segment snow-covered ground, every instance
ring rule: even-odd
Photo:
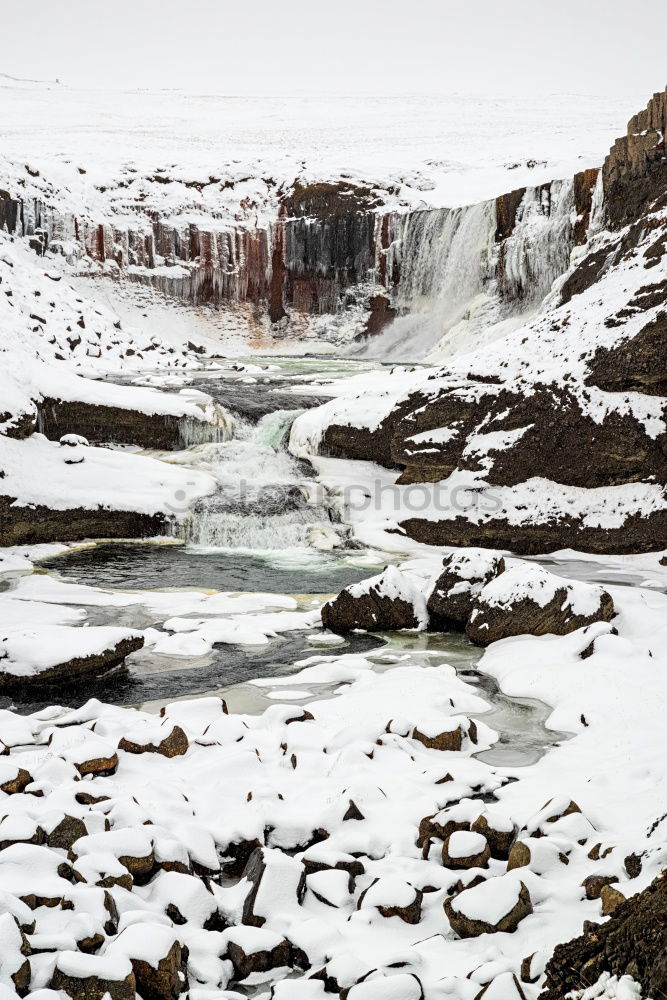
[[[58,85],[29,84],[0,79],[0,172],[8,189],[13,175],[22,177],[28,190],[50,190],[51,199],[63,208],[103,218],[112,210],[122,214],[139,206],[153,208],[163,216],[209,213],[220,218],[258,220],[274,205],[277,190],[297,177],[311,181],[345,178],[373,182],[397,203],[431,206],[467,205],[525,185],[533,185],[600,164],[622,125],[643,102],[644,94],[624,99],[555,93],[551,98],[484,99],[456,96],[445,98],[288,98],[261,96],[253,98],[172,92],[82,91]],[[216,178],[200,192],[186,183],[207,181]],[[153,178],[167,175],[184,183],[165,184]],[[40,176],[25,175],[26,160],[31,169]]]
[[[145,647],[129,660],[131,673],[170,672],[182,683],[179,696],[158,696],[140,710],[88,699],[85,683],[54,696],[75,708],[52,705],[26,714],[31,691],[8,697],[0,721],[0,1000],[56,1000],[50,986],[77,996],[132,998],[142,974],[170,956],[165,1000],[189,987],[190,1000],[324,1000],[326,985],[350,990],[348,1000],[475,1000],[489,983],[488,1000],[535,1000],[553,946],[579,934],[584,920],[601,921],[603,902],[583,882],[602,875],[625,897],[644,889],[667,862],[663,711],[667,688],[667,571],[663,554],[597,558],[566,550],[543,560],[559,577],[516,560],[491,589],[502,608],[530,587],[550,601],[564,587],[578,614],[595,608],[603,586],[614,600],[615,618],[563,635],[516,635],[481,652],[460,635],[428,635],[426,601],[447,552],[394,532],[413,499],[392,470],[315,454],[328,420],[375,429],[400,398],[417,388],[444,391],[469,373],[503,374],[529,396],[537,383],[567,375],[579,385],[582,408],[600,422],[611,412],[630,413],[652,438],[665,430],[659,396],[582,389],[585,352],[616,343],[604,315],[623,307],[645,278],[633,259],[579,298],[579,324],[552,326],[547,314],[446,369],[359,370],[341,363],[238,363],[235,389],[332,395],[332,402],[296,417],[287,454],[283,436],[298,407],[250,430],[186,379],[231,380],[232,365],[199,361],[187,341],[207,328],[161,306],[143,318],[140,295],[119,318],[120,284],[102,306],[89,287],[0,233],[0,422],[14,433],[51,397],[188,420],[215,439],[173,452],[146,453],[0,434],[0,492],[24,506],[132,511],[190,516],[188,542],[199,541],[213,561],[221,543],[249,573],[249,539],[307,566],[302,544],[374,573],[386,564],[419,609],[418,628],[354,653],[321,626],[322,593],[174,586],[96,586],[40,569],[37,560],[72,550],[62,545],[0,549],[0,667],[24,679],[138,636]],[[203,95],[94,93],[1,80],[0,93],[1,186],[45,194],[63,209],[104,217],[149,209],[170,215],[261,221],[274,210],[280,185],[342,176],[373,181],[400,205],[459,205],[598,164],[637,102],[562,96],[551,101],[237,99]],[[495,491],[510,523],[576,513],[583,523],[612,527],[665,506],[664,490],[655,481],[585,490],[536,478]],[[224,506],[246,485],[290,490],[299,528],[256,511]],[[634,982],[605,975],[582,996],[642,1000]],[[503,699],[530,732],[531,754],[502,757],[515,735],[497,706]],[[210,688],[182,701],[187,679],[216,655]],[[516,444],[514,432],[471,442],[481,452]],[[480,476],[455,473],[444,486],[464,492],[479,486]],[[285,663],[279,650],[292,639],[310,651]],[[455,733],[461,749],[436,749],[438,737]],[[267,677],[251,669],[261,655],[277,666]],[[447,518],[430,496],[420,516]],[[446,443],[444,426],[417,443]],[[140,384],[117,386],[101,379],[121,375]],[[646,310],[627,324],[632,333],[647,320]],[[250,658],[235,674],[239,649]],[[467,938],[465,920],[482,932]]]

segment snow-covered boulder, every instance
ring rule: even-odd
[[[90,955],[73,951],[65,951],[58,954],[51,983],[53,989],[60,990],[75,1000],[104,1000],[108,996],[113,1000],[135,1000],[136,982],[129,959],[116,955]]]
[[[465,717],[435,715],[430,717],[426,716],[422,718],[412,732],[412,738],[423,744],[426,748],[444,751],[460,751],[462,747],[464,738],[467,736],[473,744],[477,744],[477,730],[475,722]]]
[[[129,654],[143,647],[145,638],[139,633],[129,629],[104,626],[95,626],[84,628],[54,625],[37,629],[9,629],[0,635],[0,693],[54,684],[72,684],[83,678],[98,676],[120,665]]]
[[[262,975],[278,969],[288,970],[290,963],[290,943],[274,932],[255,927],[239,926],[225,932],[227,940],[227,952],[234,967],[235,977],[242,982],[252,976],[254,983],[261,980]]]
[[[499,877],[490,879],[464,891],[445,902],[445,912],[452,928],[462,938],[478,936],[487,933],[515,931],[521,921],[533,911],[531,897],[526,885],[510,873]]]
[[[73,434],[65,434],[60,438],[59,445],[64,449],[63,454],[63,459],[66,464],[70,465],[79,464],[85,461],[85,448],[89,447],[89,443],[87,439],[79,435]]]
[[[20,794],[33,780],[31,774],[14,760],[10,760],[0,759],[0,790],[6,794]]]
[[[355,630],[376,631],[392,631],[404,629],[422,630],[427,627],[428,619],[425,598],[417,583],[394,567],[388,567],[383,573],[346,588],[333,600],[324,605],[322,612],[322,623],[333,632],[342,633]]]
[[[395,876],[386,875],[376,879],[360,896],[357,909],[375,908],[385,918],[396,917],[409,924],[416,924],[420,922],[423,892],[402,879]]]
[[[169,758],[183,755],[187,752],[189,744],[187,736],[181,727],[168,720],[154,720],[142,719],[138,724],[124,735],[119,742],[118,747],[122,751],[133,754],[154,753]]]
[[[466,626],[466,634],[476,644],[486,646],[495,641],[512,636],[525,634],[540,635],[551,634],[564,635],[595,622],[608,622],[614,614],[614,603],[609,593],[599,586],[563,579],[554,575],[539,565],[525,562],[512,566],[481,589],[474,599],[472,611]]]
[[[432,628],[463,630],[472,610],[475,597],[484,586],[505,570],[505,562],[503,556],[492,550],[471,548],[457,550],[444,557],[443,570],[435,582],[427,603]]]
[[[455,831],[448,837],[443,846],[442,854],[443,866],[455,870],[464,870],[472,868],[487,868],[490,857],[490,849],[486,838],[481,834],[470,831]]]
[[[101,833],[88,835],[77,840],[72,846],[70,856],[75,868],[79,869],[79,861],[91,855],[112,855],[131,875],[134,882],[142,883],[148,880],[154,870],[155,862],[150,827],[140,826],[136,828],[116,829]]]
[[[488,843],[492,859],[507,860],[516,835],[516,825],[506,816],[502,816],[496,812],[492,813],[485,812],[479,815],[471,825],[471,830],[484,836]]]
[[[299,887],[301,882],[302,870],[301,864],[278,849],[258,848],[250,856],[244,874],[250,885],[250,890],[243,904],[243,923],[252,927],[262,928],[277,907],[287,911],[298,904]]]
[[[144,1000],[176,1000],[188,984],[185,969],[186,952],[173,928],[148,920],[140,923],[134,923],[124,929],[107,949],[105,955],[118,957],[121,962],[129,958],[136,981],[137,991]]]
[[[26,958],[30,953],[30,947],[14,916],[4,912],[0,917],[0,984],[14,989],[23,997],[28,991],[30,986],[31,974],[30,964]]]

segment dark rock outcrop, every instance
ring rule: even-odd
[[[540,995],[540,1000],[560,1000],[571,991],[588,989],[605,971],[617,976],[629,975],[641,985],[643,996],[657,998],[667,994],[667,878],[663,872],[648,888],[617,906],[609,920],[602,925],[588,924],[582,936],[557,947],[546,968],[545,990]]]
[[[462,516],[449,519],[431,520],[416,517],[403,520],[399,526],[410,538],[426,544],[442,546],[473,546],[512,550],[520,555],[535,555],[552,552],[565,548],[572,548],[587,552],[604,554],[611,552],[619,554],[658,551],[665,546],[667,535],[667,510],[658,510],[644,516],[632,514],[617,528],[606,528],[583,524],[575,517],[546,518],[542,521],[532,521],[521,524],[513,524],[499,517],[475,523]]]
[[[667,396],[667,312],[661,312],[634,337],[622,341],[611,349],[599,349],[589,365],[590,374],[586,383],[610,392],[635,391],[657,396]],[[665,451],[664,442],[657,440],[661,447],[663,462]]]
[[[2,670],[2,659],[0,659],[0,692],[25,691],[32,688],[58,686],[68,686],[78,683],[81,679],[99,676],[122,664],[127,656],[143,647],[144,643],[143,636],[138,635],[121,640],[110,648],[88,656],[71,658],[33,675],[18,675]]]
[[[77,541],[92,538],[135,538],[156,536],[167,532],[167,520],[163,514],[150,515],[133,511],[114,510],[102,507],[94,509],[75,508],[62,510],[52,509],[42,505],[26,506],[17,505],[12,497],[0,495],[0,545],[4,546],[59,541]]]
[[[393,631],[403,629],[416,629],[425,626],[425,601],[415,585],[394,567],[390,567],[380,575],[344,589],[336,598],[326,603],[322,609],[322,624],[335,633],[343,633],[355,630],[376,631]]]
[[[509,636],[554,634],[564,635],[595,622],[609,622],[615,612],[612,597],[600,588],[564,581],[562,586],[557,585],[559,580],[540,567],[525,564],[505,572],[495,585],[491,583],[481,590],[474,600],[473,609],[466,625],[466,634],[475,644],[484,646]]]
[[[172,450],[182,448],[186,444],[182,432],[182,419],[176,416],[164,414],[151,414],[120,407],[46,398],[38,406],[38,430],[49,439],[56,440],[67,434],[81,434],[94,444],[129,444],[157,450]]]
[[[667,91],[655,93],[647,107],[632,118],[628,124],[626,135],[617,139],[605,161],[602,171],[607,214],[612,227],[618,228],[639,218],[651,205],[655,207],[656,202],[664,206],[667,195],[667,159],[665,155],[665,132],[667,128]]]

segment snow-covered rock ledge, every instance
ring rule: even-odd
[[[39,433],[25,440],[17,440],[0,435],[0,545],[30,544],[59,540],[64,541],[97,538],[140,537],[167,533],[169,523],[184,514],[191,503],[215,490],[215,481],[206,473],[165,463],[149,457],[101,448],[81,446],[80,456],[84,460],[71,464],[71,448],[48,440]]]
[[[14,628],[5,629],[0,637],[0,694],[15,691],[26,692],[33,687],[57,685],[64,688],[87,678],[98,676],[120,665],[129,654],[143,647],[144,639],[140,633],[127,629],[101,626],[84,628],[65,626],[51,626],[36,629]]]

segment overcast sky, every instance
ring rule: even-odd
[[[0,72],[23,77],[57,79],[70,85],[167,88],[234,95],[299,94],[523,94],[553,92],[623,95],[652,92],[666,85],[667,2],[663,0],[394,0],[237,0],[110,0],[3,0]]]

